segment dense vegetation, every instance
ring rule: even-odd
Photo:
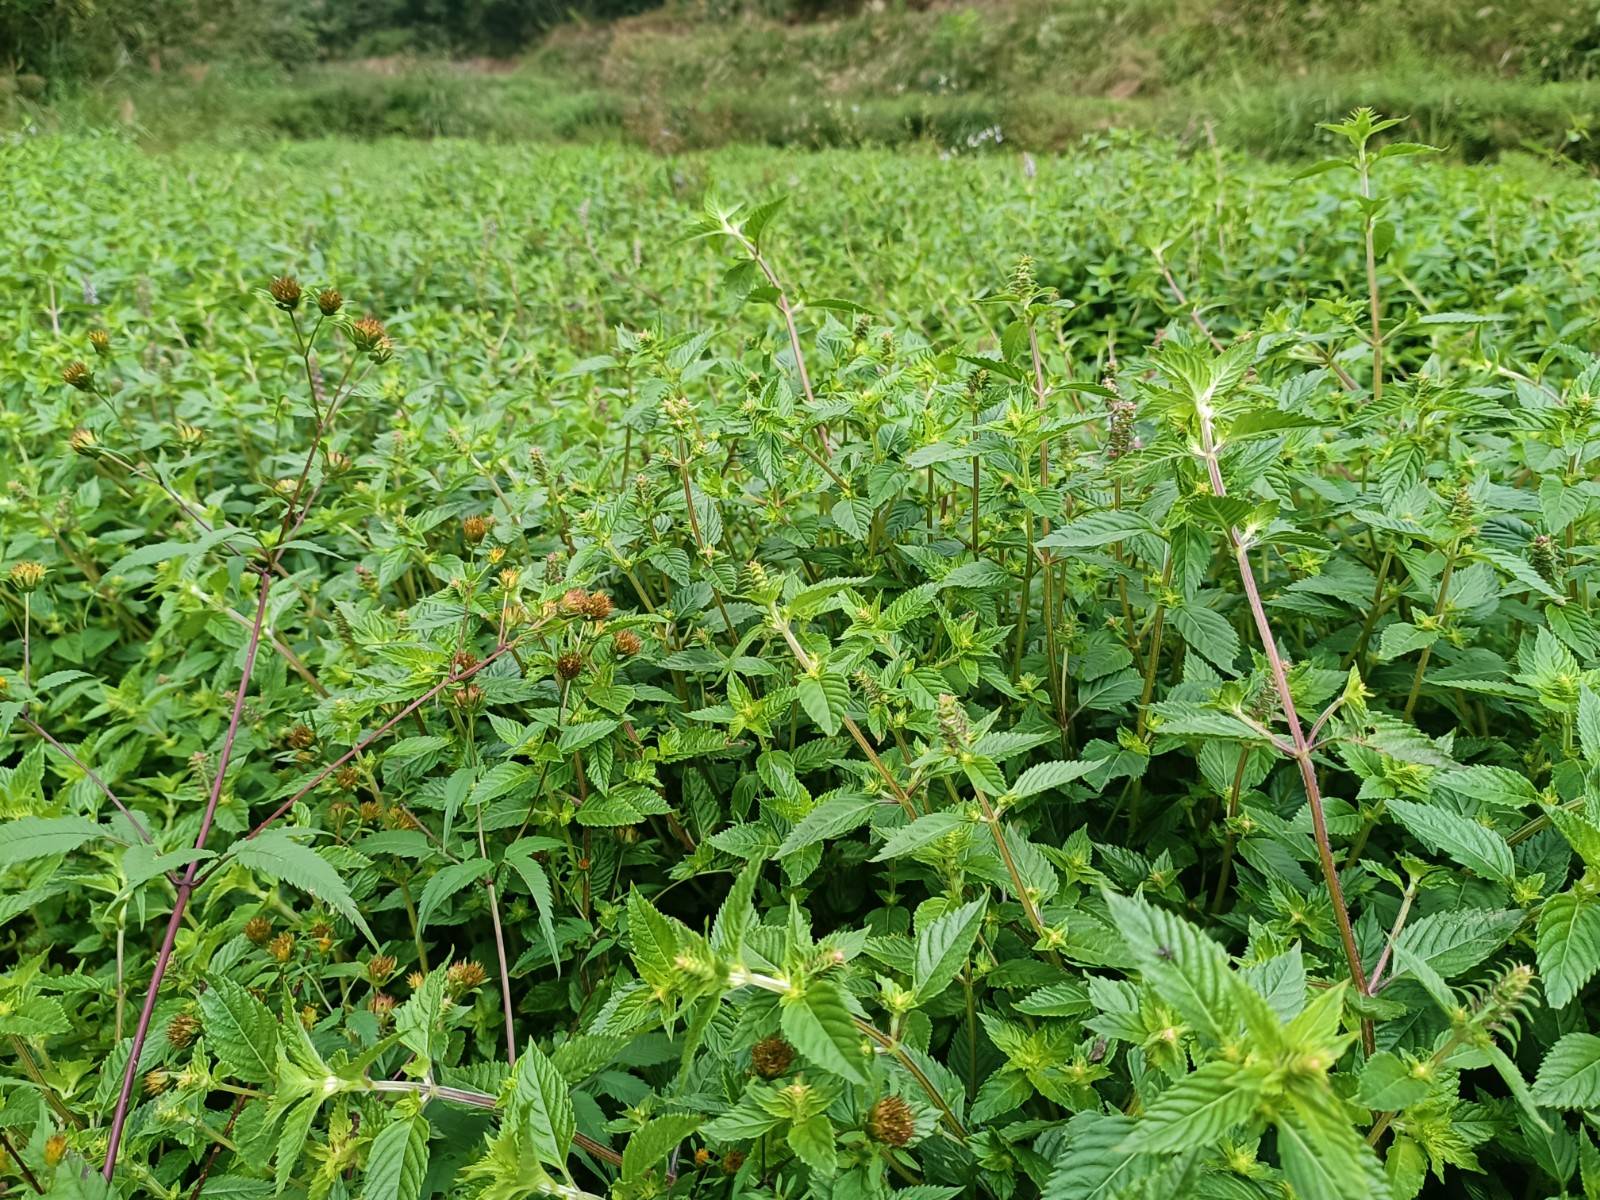
[[[835,3],[823,0],[680,0],[660,7],[616,0],[559,5],[552,0],[395,0],[343,6],[305,0],[197,5],[133,0],[43,6],[0,2],[0,59],[24,74],[0,80],[0,121],[27,129],[127,128],[159,146],[205,137],[260,144],[285,138],[470,137],[500,141],[625,140],[671,151],[741,142],[816,147],[925,143],[962,153],[1002,144],[1037,151],[1070,147],[1084,134],[1111,128],[1153,129],[1184,141],[1303,157],[1312,127],[1368,100],[1409,114],[1408,135],[1472,160],[1515,149],[1596,162],[1592,132],[1600,123],[1600,9],[1568,0],[1463,5],[1455,0],[1365,0],[1358,4],[1220,0],[995,0],[980,4]]]
[[[1326,138],[1336,156],[1306,174],[1122,139],[1059,160],[733,151],[664,160],[628,150],[309,144],[258,157],[203,148],[152,159],[116,139],[32,139],[7,148],[9,330],[0,365],[6,489],[0,497],[0,1036],[0,1174],[14,1194],[204,1197],[1018,1197],[1595,1197],[1600,1160],[1585,1114],[1600,1112],[1600,632],[1594,623],[1597,258],[1592,187],[1546,166],[1453,167],[1355,117]]]

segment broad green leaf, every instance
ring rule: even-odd
[[[1400,799],[1391,799],[1388,810],[1420,841],[1431,849],[1444,853],[1481,877],[1508,884],[1514,876],[1515,867],[1510,848],[1500,835],[1469,819],[1439,808]]]
[[[985,898],[981,898],[950,910],[928,922],[918,930],[913,970],[913,989],[918,1002],[924,1003],[940,994],[963,969],[982,923],[986,907]]]
[[[398,1105],[393,1117],[375,1137],[368,1151],[362,1200],[421,1200],[428,1161],[429,1124],[415,1105]]]
[[[1541,1106],[1563,1109],[1581,1109],[1600,1108],[1600,1036],[1575,1031],[1560,1038],[1544,1057],[1532,1088],[1533,1100]]]
[[[862,1054],[862,1035],[856,1028],[848,1008],[836,985],[828,980],[813,981],[800,996],[782,998],[781,1021],[783,1033],[801,1054],[824,1070],[859,1084],[867,1082]]]
[[[517,1063],[509,1106],[509,1118],[532,1147],[541,1162],[564,1170],[568,1152],[576,1126],[573,1106],[566,1082],[554,1065],[535,1044],[529,1041]]]
[[[226,856],[239,864],[272,880],[289,883],[321,900],[347,919],[372,942],[376,941],[348,887],[335,868],[314,850],[294,840],[289,831],[272,827],[254,838],[236,842]]]
[[[1124,1144],[1127,1149],[1155,1153],[1172,1153],[1215,1143],[1236,1126],[1251,1118],[1260,1100],[1266,1073],[1265,1069],[1216,1059],[1171,1085],[1149,1105]]]
[[[1542,906],[1537,925],[1536,948],[1539,971],[1548,1004],[1555,1008],[1567,1004],[1600,968],[1600,899],[1566,891],[1552,897]]]
[[[267,1083],[275,1078],[278,1025],[271,1011],[237,982],[225,976],[213,974],[199,1000],[207,1047],[216,1055],[219,1067],[227,1074],[248,1083]]]
[[[47,818],[29,816],[9,821],[0,826],[0,867],[34,859],[67,853],[98,837],[112,836],[110,830],[82,817],[70,816]]]

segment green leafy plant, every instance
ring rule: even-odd
[[[1465,200],[1523,196],[1501,178],[1412,163],[1366,110],[1333,128],[1351,149],[1293,183],[1219,158],[1200,167],[1107,150],[1130,192],[1108,199],[1044,172],[1004,178],[1036,253],[972,275],[949,237],[875,292],[839,298],[855,252],[846,233],[777,238],[780,204],[706,206],[660,265],[638,248],[633,279],[597,244],[588,209],[550,246],[492,204],[500,164],[441,148],[497,224],[454,225],[422,186],[373,307],[283,274],[255,295],[63,302],[65,252],[22,279],[46,324],[8,352],[4,432],[15,471],[0,514],[9,633],[0,701],[2,1146],[17,1189],[100,1196],[521,1197],[1300,1197],[1596,1195],[1600,1041],[1589,1022],[1600,952],[1600,638],[1590,614],[1597,366],[1567,223],[1448,222]],[[801,228],[890,219],[875,176],[832,195],[800,190]],[[1044,191],[1077,203],[1094,257],[1054,259]],[[441,295],[426,229],[479,256],[461,295]],[[188,217],[132,188],[125,236]],[[1283,265],[1308,248],[1316,275],[1285,301]],[[1469,265],[1481,228],[1494,228],[1497,283]],[[551,172],[557,194],[586,195],[588,174]]]

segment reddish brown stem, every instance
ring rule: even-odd
[[[177,932],[196,882],[199,860],[194,858],[185,868],[135,1032],[108,1138],[107,1149],[102,1173],[107,1182],[113,1177],[140,1057],[147,1037],[161,983],[170,962]],[[222,794],[229,764],[240,727],[248,688],[262,637],[271,582],[270,574],[263,570],[260,576],[256,611],[230,719],[219,754],[211,789],[195,844],[197,850],[204,850]]]
[[[1300,774],[1311,813],[1314,836],[1323,877],[1328,888],[1351,980],[1359,993],[1366,991],[1366,977],[1334,858],[1310,744],[1303,729],[1292,694],[1285,665],[1263,605],[1247,546],[1236,527],[1229,527],[1228,534],[1245,594],[1292,742],[1291,755]],[[1195,403],[1202,451],[1214,495],[1221,497],[1227,494],[1220,467],[1208,398]],[[1369,1054],[1375,1046],[1371,1020],[1362,1021],[1363,1040]]]

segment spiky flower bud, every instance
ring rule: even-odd
[[[170,1045],[179,1049],[189,1046],[200,1032],[201,1024],[198,1018],[189,1013],[181,1012],[172,1017],[167,1027],[166,1036]]]
[[[584,616],[593,621],[602,621],[609,617],[613,609],[612,599],[607,594],[600,592],[589,593],[581,607]]]
[[[300,723],[291,728],[286,737],[287,744],[294,750],[304,750],[309,748],[315,743],[316,737],[315,732],[307,725]]]
[[[68,442],[70,449],[78,454],[90,457],[94,456],[98,449],[98,439],[93,431],[85,427],[77,427],[69,437]]]
[[[25,594],[31,594],[41,585],[46,575],[46,567],[35,561],[21,561],[12,565],[7,576],[13,587]]]
[[[470,515],[462,521],[462,530],[463,538],[469,546],[475,546],[482,542],[490,529],[490,520],[480,515]]]
[[[327,288],[320,291],[317,296],[317,304],[320,312],[325,316],[332,316],[339,312],[343,304],[342,294],[335,288]]]
[[[264,945],[273,935],[273,926],[270,919],[262,915],[258,915],[251,918],[245,925],[244,934],[248,940],[257,945]]]
[[[907,1145],[915,1134],[913,1113],[908,1103],[900,1096],[890,1095],[882,1098],[874,1104],[868,1114],[866,1128],[870,1137],[881,1144],[897,1148]]]
[[[451,701],[455,707],[462,711],[474,711],[482,706],[485,695],[481,687],[476,684],[469,683],[451,692]]]
[[[1034,262],[1030,255],[1022,255],[1017,261],[1013,271],[1010,283],[1010,291],[1026,302],[1033,299],[1037,291]]]
[[[1540,534],[1533,538],[1529,547],[1529,561],[1544,580],[1553,585],[1559,582],[1562,568],[1560,553],[1554,540],[1548,535]]]
[[[96,329],[89,332],[88,339],[96,354],[103,357],[109,355],[111,350],[111,339],[109,333],[103,329]]]
[[[63,382],[80,391],[86,392],[92,389],[94,385],[94,374],[87,364],[80,360],[74,360],[62,369],[61,376]]]
[[[171,1077],[167,1071],[157,1068],[146,1073],[143,1082],[144,1093],[148,1096],[156,1096],[167,1090],[171,1082]]]
[[[375,317],[368,315],[353,322],[350,327],[350,337],[357,350],[371,353],[387,336],[384,325]]]
[[[343,790],[348,791],[354,790],[359,785],[361,777],[359,771],[356,767],[348,765],[339,769],[334,776],[335,785]]]
[[[293,311],[298,308],[303,294],[301,286],[297,280],[291,276],[280,276],[273,279],[269,285],[269,293],[276,305],[284,311]]]
[[[449,967],[446,973],[447,990],[456,995],[469,991],[483,984],[489,978],[482,965],[475,961],[461,960]]]
[[[530,463],[536,478],[542,483],[548,483],[550,475],[548,460],[540,447],[534,445],[529,452]]]
[[[397,960],[393,955],[381,954],[369,958],[366,969],[366,974],[369,981],[376,985],[380,985],[387,981],[394,973],[397,968]]]
[[[751,1064],[753,1072],[763,1079],[772,1080],[784,1074],[789,1068],[795,1057],[794,1047],[780,1035],[772,1035],[759,1040],[751,1049]]]
[[[572,588],[566,591],[560,600],[560,607],[563,614],[571,616],[583,613],[589,599],[589,595],[584,589]]]
[[[279,934],[271,939],[266,948],[270,957],[281,964],[289,961],[293,954],[295,942],[295,934],[288,932]]]
[[[580,655],[574,651],[567,651],[560,655],[556,662],[557,673],[562,680],[570,681],[575,678],[581,673],[583,666],[583,661]]]
[[[1108,428],[1105,454],[1107,459],[1115,460],[1125,456],[1135,448],[1136,443],[1134,434],[1137,406],[1133,401],[1117,398],[1108,401]]]
[[[375,993],[368,1000],[368,1008],[378,1019],[381,1024],[391,1017],[398,1003],[394,996],[384,993]]]
[[[618,655],[624,657],[631,657],[638,654],[642,649],[642,642],[636,633],[630,630],[620,630],[613,637],[613,647]]]
[[[952,694],[944,693],[937,698],[937,715],[940,731],[948,750],[953,754],[963,753],[971,743],[971,728],[969,718],[957,699]]]

